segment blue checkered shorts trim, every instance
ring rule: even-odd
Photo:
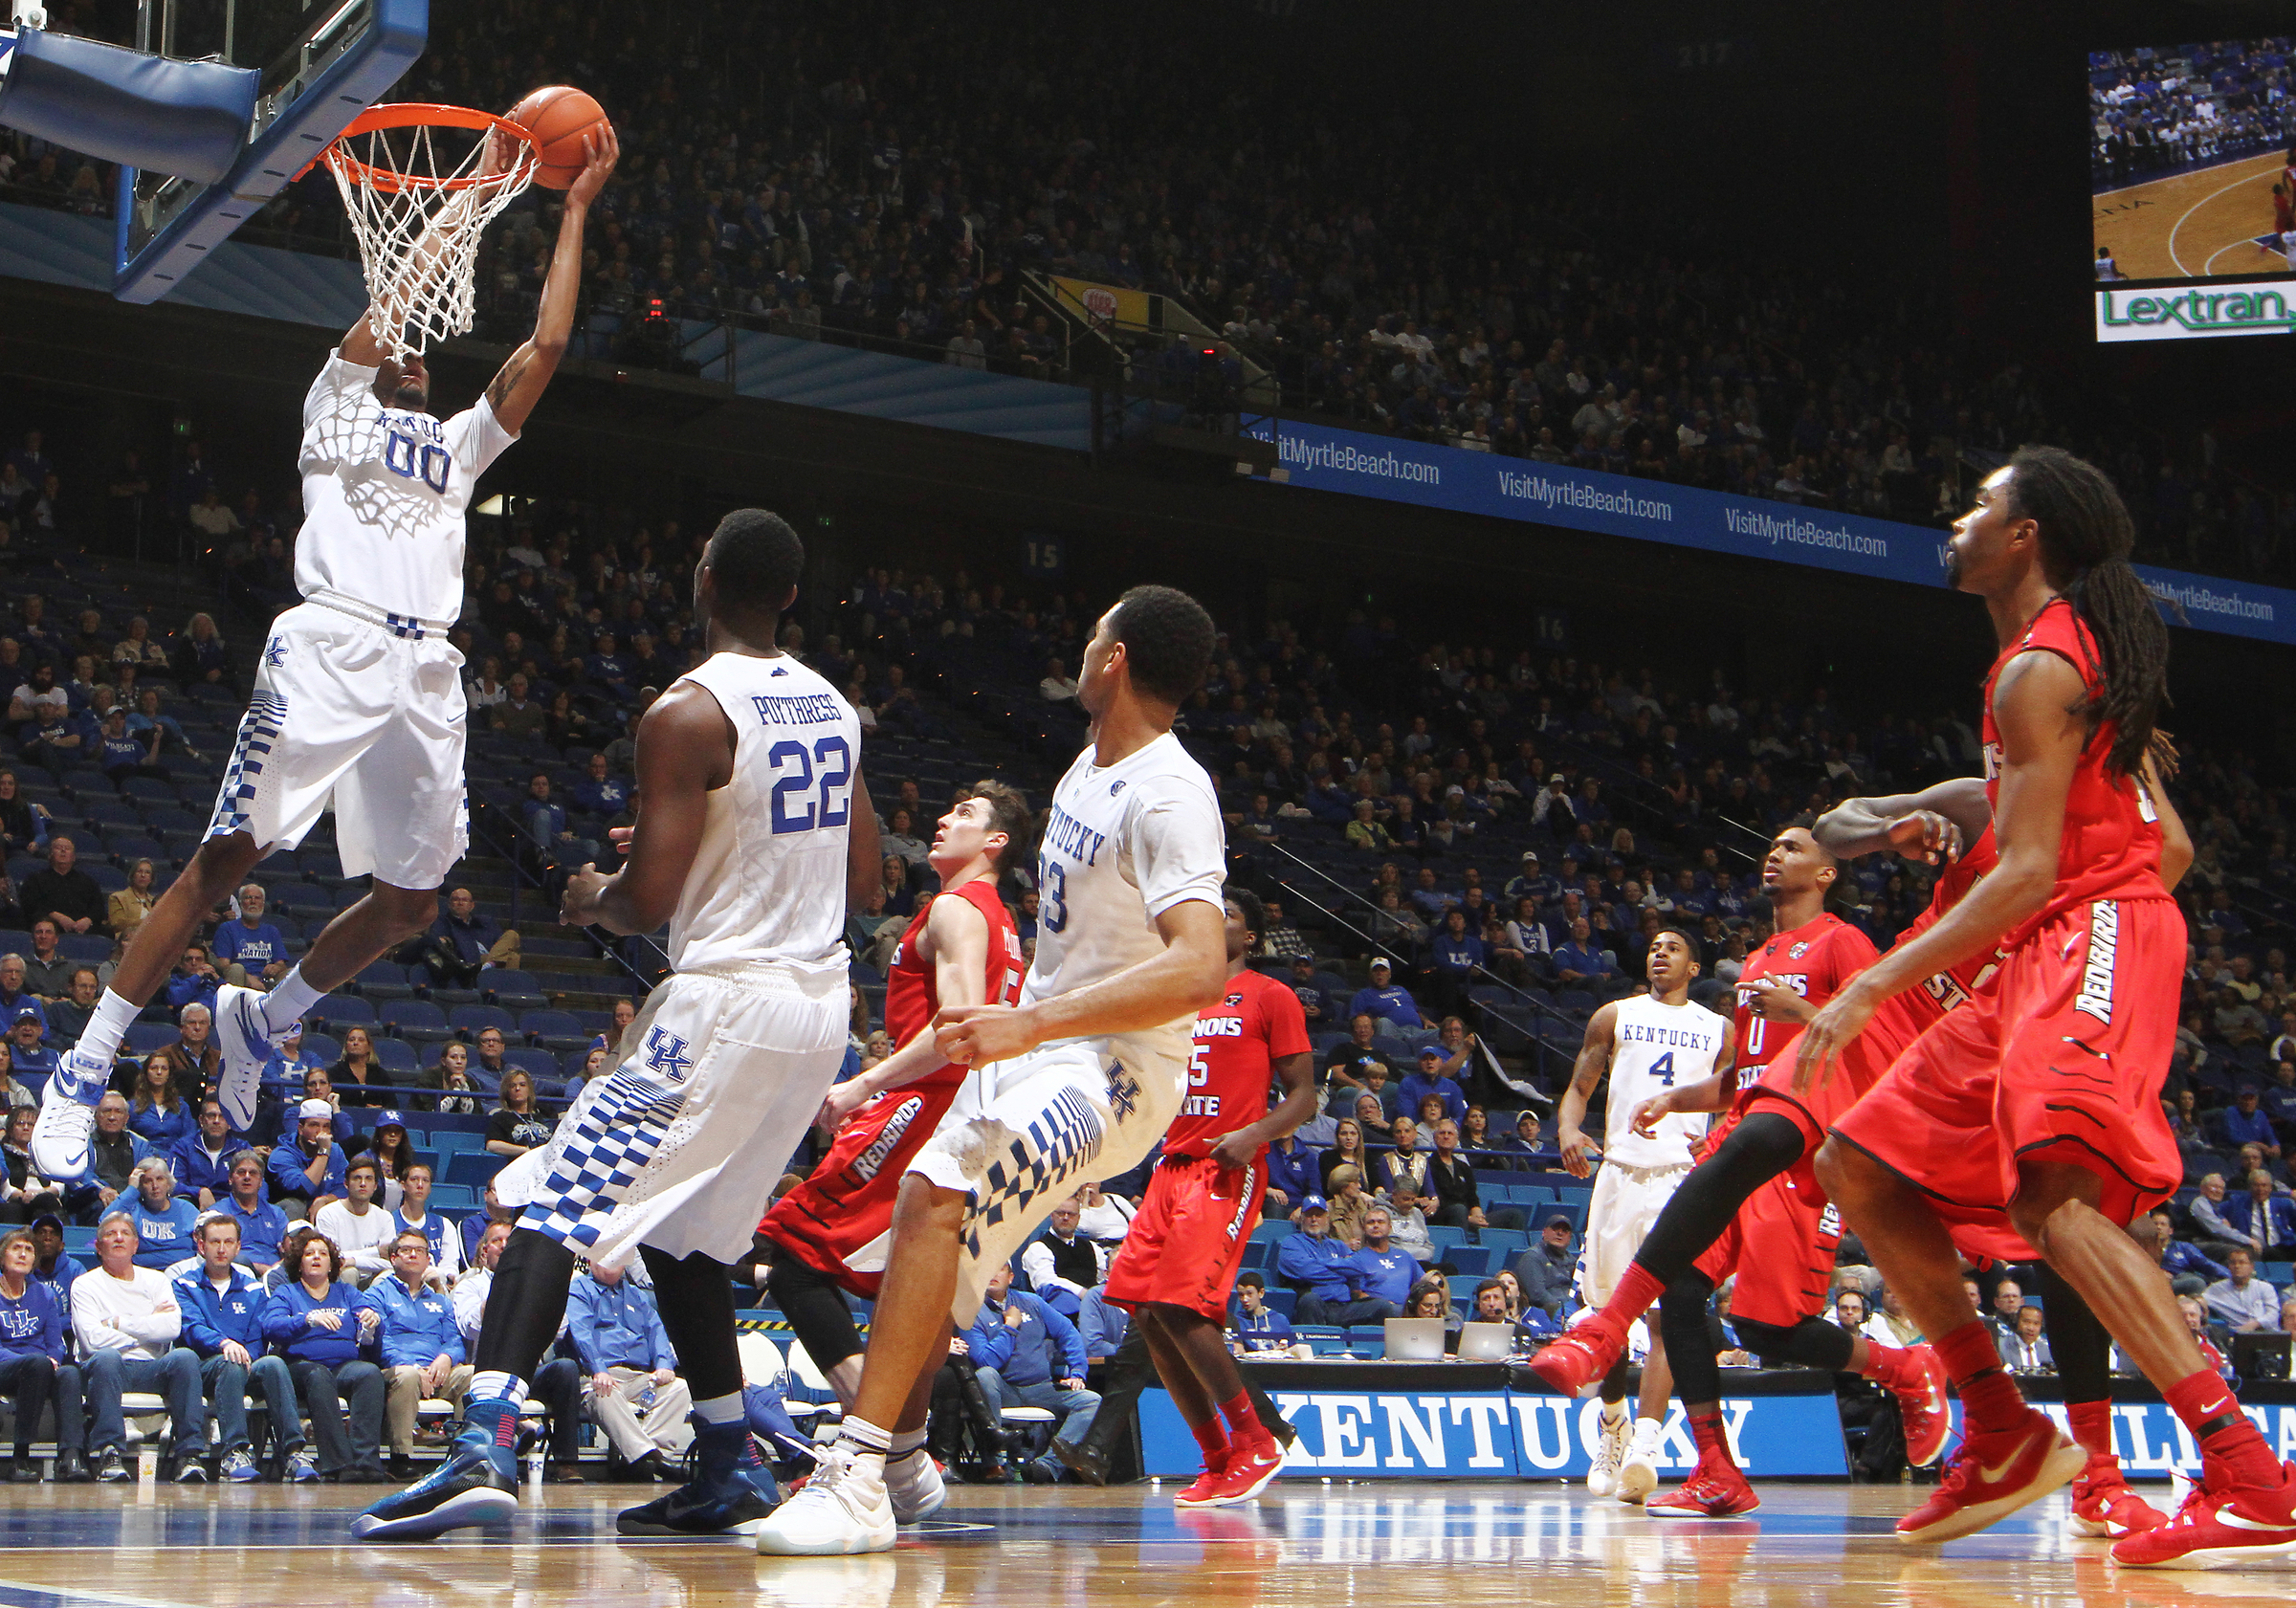
[[[212,838],[249,829],[253,804],[267,758],[283,728],[287,706],[284,694],[258,689],[252,696],[239,728],[232,759],[218,795],[217,806],[206,835]]]

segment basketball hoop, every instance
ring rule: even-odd
[[[324,162],[338,184],[358,242],[374,313],[369,323],[379,343],[393,361],[471,329],[474,320],[476,252],[485,228],[532,181],[538,165],[534,137],[519,124],[489,113],[445,105],[404,103],[373,106],[354,120],[318,160]],[[502,171],[484,170],[497,132],[509,136],[512,154]],[[459,155],[460,142],[440,135],[454,129],[476,135]]]

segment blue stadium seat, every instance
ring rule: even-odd
[[[552,1091],[562,1090],[564,1076],[555,1056],[545,1050],[523,1046],[505,1048],[503,1058],[505,1066],[525,1068],[537,1081],[538,1085],[547,1085]]]
[[[98,965],[109,958],[112,939],[92,934],[86,935],[74,934],[58,937],[58,952],[65,959]]]
[[[134,1055],[147,1055],[173,1045],[180,1035],[172,1024],[138,1021],[130,1024],[123,1038],[125,1048]]]
[[[452,1184],[434,1184],[430,1200],[431,1205],[442,1212],[460,1214],[478,1210],[482,1203],[479,1193],[467,1185]]]
[[[403,1040],[374,1035],[371,1042],[377,1061],[403,1082],[419,1072],[421,1063],[414,1046]]]
[[[585,1049],[593,1035],[585,1031],[571,1013],[551,1007],[522,1010],[518,1019],[519,1030],[542,1047],[560,1051]]]
[[[475,1003],[461,1003],[453,1006],[448,1018],[448,1024],[456,1033],[475,1040],[479,1032],[488,1027],[498,1028],[508,1039],[517,1032],[517,1023],[512,1013],[498,1006]]]
[[[507,1158],[483,1151],[482,1147],[475,1150],[458,1150],[447,1156],[444,1164],[444,1181],[481,1190],[506,1163]]]
[[[442,1159],[456,1152],[484,1152],[484,1134],[451,1130],[431,1129],[430,1133],[431,1148]]]
[[[306,1030],[301,1046],[305,1053],[315,1057],[324,1065],[330,1065],[342,1058],[342,1050],[340,1041],[332,1036]]]
[[[380,1018],[386,1029],[395,1037],[427,1043],[453,1038],[454,1034],[440,1007],[429,1000],[402,999],[387,1002],[381,1009]]]
[[[350,984],[363,996],[373,1001],[386,1002],[408,998],[415,992],[408,979],[408,969],[392,961],[378,960],[360,970]]]
[[[519,969],[498,968],[482,972],[480,980],[485,997],[495,1005],[507,1012],[534,1009],[548,1006],[548,997],[533,975]]]
[[[320,997],[305,1013],[305,1020],[334,1029],[352,1024],[369,1025],[376,1022],[375,1005],[366,999],[343,993],[330,993]]]

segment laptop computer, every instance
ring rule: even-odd
[[[1504,1323],[1468,1322],[1463,1328],[1457,1355],[1461,1360],[1503,1360],[1512,1355],[1513,1351],[1512,1325]]]
[[[1440,1360],[1444,1357],[1445,1323],[1441,1318],[1391,1318],[1384,1319],[1384,1357],[1389,1360]]]
[[[2243,1333],[2232,1335],[2231,1361],[2237,1375],[2244,1381],[2287,1379],[2290,1376],[2291,1336],[2285,1333]]]

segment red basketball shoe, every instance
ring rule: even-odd
[[[2122,1537],[2111,1547],[2114,1562],[2132,1567],[2195,1570],[2241,1566],[2268,1556],[2296,1552],[2296,1465],[2283,1465],[2278,1484],[2268,1487],[2238,1486],[2209,1466],[2173,1518],[2156,1527]]]
[[[1760,1499],[1736,1465],[1725,1457],[1704,1456],[1686,1483],[1671,1493],[1650,1496],[1644,1505],[1645,1513],[1659,1517],[1727,1518],[1754,1511],[1761,1506]]]
[[[1923,1505],[1897,1522],[1898,1536],[1907,1542],[1938,1543],[1977,1531],[2067,1483],[2082,1471],[2088,1454],[2062,1435],[2046,1415],[2028,1407],[2024,1421],[2013,1428],[1967,1435],[1947,1465],[1942,1482]]]
[[[2092,1454],[2082,1474],[2072,1483],[2069,1529],[2076,1536],[2116,1539],[2153,1529],[2167,1522],[2167,1516],[2143,1500],[2127,1483],[2116,1457],[2109,1453]]]
[[[1231,1442],[1218,1453],[1207,1455],[1205,1470],[1192,1483],[1174,1496],[1176,1508],[1190,1509],[1216,1506],[1219,1500],[1217,1493],[1234,1447]]]
[[[1283,1450],[1270,1438],[1257,1443],[1233,1446],[1209,1505],[1233,1506],[1248,1502],[1260,1495],[1285,1466]]]
[[[1591,1321],[1578,1325],[1549,1342],[1528,1360],[1530,1369],[1553,1388],[1565,1396],[1579,1397],[1598,1385],[1616,1364],[1624,1350],[1624,1336],[1612,1336],[1604,1326]]]
[[[1903,1380],[1891,1388],[1900,1408],[1907,1460],[1913,1467],[1925,1467],[1938,1460],[1951,1429],[1947,1396],[1948,1373],[1932,1349],[1924,1345],[1909,1349]]]

